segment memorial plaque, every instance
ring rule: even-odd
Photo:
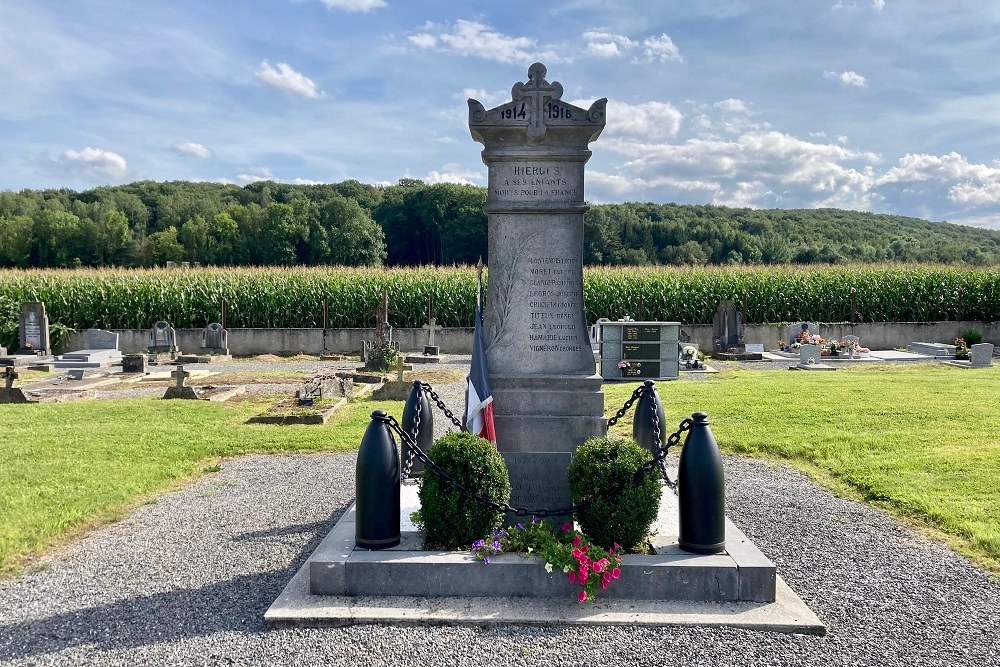
[[[660,358],[660,345],[657,343],[626,343],[622,345],[622,359],[646,359],[655,360]]]
[[[502,454],[507,467],[511,486],[512,499],[517,498],[516,506],[531,509],[554,509],[568,506],[572,504],[567,471],[573,455],[567,452],[537,452],[529,453],[507,452]]]
[[[19,346],[18,354],[35,354],[46,355],[50,354],[49,322],[45,307],[43,302],[24,302],[22,306],[22,310],[19,320]]]
[[[651,378],[655,378],[660,376],[660,362],[646,362],[634,363],[629,367],[622,369],[622,377]]]

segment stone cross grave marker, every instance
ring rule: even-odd
[[[14,381],[19,377],[19,373],[15,369],[13,366],[7,366],[4,368],[5,388],[8,392],[12,390]]]
[[[428,298],[428,319],[426,324],[421,327],[428,331],[428,346],[432,347],[436,347],[435,336],[437,331],[439,331],[444,327],[436,324],[436,320],[434,314],[434,305],[433,298]]]
[[[396,362],[392,369],[397,372],[397,376],[396,380],[399,382],[404,382],[404,371],[408,368],[402,356],[397,354]]]
[[[396,311],[389,308],[388,301],[388,293],[384,290],[382,293],[379,304],[373,312],[376,316],[375,337],[375,348],[381,348],[386,347],[391,341],[391,327],[389,324],[389,314],[395,314]],[[387,334],[387,328],[389,333]]]
[[[488,110],[477,100],[468,100],[471,137],[484,146],[481,156],[488,169],[487,201],[484,209],[488,217],[489,287],[483,316],[487,364],[493,391],[497,446],[511,468],[512,504],[553,507],[570,505],[566,469],[575,449],[587,439],[606,434],[601,377],[597,375],[584,312],[582,278],[584,195],[584,165],[592,154],[587,145],[598,138],[605,126],[606,99],[597,100],[587,110],[562,101],[562,84],[546,81],[547,69],[539,62],[528,68],[528,81],[513,84],[510,102]]]
[[[190,375],[190,373],[185,371],[183,365],[177,364],[175,369],[171,374],[175,381],[175,386],[182,389],[185,385],[185,381]]]
[[[990,343],[973,344],[970,348],[970,366],[979,368],[990,367],[992,364],[994,345]]]
[[[49,320],[43,302],[24,302],[22,306],[22,310],[19,320],[19,342],[20,348],[17,354],[33,354],[47,356],[51,354],[50,343]]]

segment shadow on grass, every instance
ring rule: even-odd
[[[176,641],[228,631],[251,635],[265,632],[264,613],[344,512],[347,506],[338,509],[329,520],[245,533],[232,537],[233,542],[249,542],[311,533],[311,537],[288,566],[280,570],[240,576],[194,589],[174,590],[61,613],[46,618],[0,625],[0,662],[52,654],[76,647],[86,646],[98,651],[111,651]]]

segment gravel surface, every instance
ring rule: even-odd
[[[175,664],[360,665],[617,665],[790,665],[987,666],[1000,664],[1000,582],[972,563],[877,511],[830,494],[790,467],[727,457],[728,514],[778,566],[779,573],[831,629],[825,638],[728,629],[644,628],[437,628],[370,626],[315,630],[266,630],[263,613],[354,498],[354,454],[248,456],[224,462],[222,470],[140,508],[128,517],[48,556],[39,571],[0,583],[0,664],[157,665]],[[453,383],[437,387],[451,408],[462,406],[462,384]],[[446,426],[442,415],[434,424],[438,433]]]

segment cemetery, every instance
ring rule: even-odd
[[[261,628],[331,628],[361,624],[487,628],[536,625],[555,633],[616,626],[679,631],[785,633],[804,646],[827,641],[851,620],[824,598],[828,590],[849,600],[855,584],[875,594],[883,584],[874,574],[883,560],[905,573],[904,554],[933,558],[979,584],[967,596],[986,609],[998,590],[1000,494],[996,494],[1000,441],[982,435],[1000,430],[996,410],[975,397],[997,395],[1000,375],[992,366],[998,325],[985,319],[901,323],[859,320],[853,291],[849,319],[789,318],[747,322],[754,293],[700,300],[698,314],[667,320],[655,280],[589,301],[582,262],[585,167],[607,123],[605,98],[583,107],[562,100],[563,88],[536,62],[499,107],[468,100],[468,127],[488,171],[489,266],[463,272],[470,297],[456,305],[417,290],[372,289],[348,327],[333,326],[327,297],[315,326],[261,326],[226,297],[191,315],[165,307],[142,327],[90,328],[70,333],[66,350],[54,349],[45,301],[23,301],[17,352],[1,356],[0,420],[20,456],[0,464],[0,478],[12,486],[0,499],[14,510],[0,527],[0,573],[19,591],[35,559],[60,558],[59,544],[108,540],[120,549],[133,522],[171,515],[176,499],[196,496],[201,520],[171,524],[182,534],[219,532],[229,520],[243,528],[198,557],[272,558],[271,567],[194,591],[199,600],[256,587],[252,623]],[[214,518],[210,503],[233,499],[232,516]],[[960,423],[940,411],[942,394],[955,400]],[[866,550],[886,535],[899,542],[898,550]],[[912,522],[962,556],[911,530],[896,519]],[[86,471],[96,468],[109,477],[97,486]],[[133,545],[128,558],[149,558],[144,546]],[[35,487],[53,496],[40,504],[28,490]],[[229,328],[234,315],[253,325]],[[802,502],[821,509],[792,512]]]

